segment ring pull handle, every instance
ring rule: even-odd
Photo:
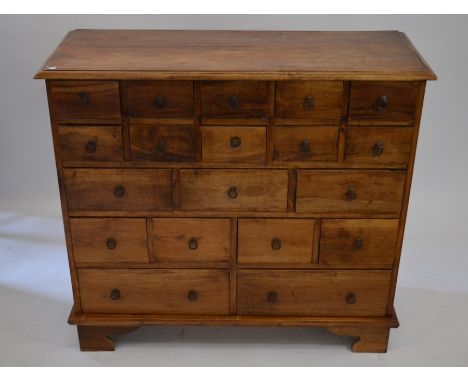
[[[282,242],[281,239],[277,238],[273,238],[271,242],[271,248],[274,250],[280,250],[282,246]]]
[[[229,96],[228,99],[227,104],[228,102],[228,107],[233,111],[238,110],[240,105],[240,101],[238,96]]]
[[[198,299],[198,295],[196,291],[192,289],[191,291],[190,289],[187,295],[188,300],[192,302],[194,302]]]
[[[121,295],[119,289],[112,289],[110,294],[110,298],[115,301],[120,299]]]
[[[198,247],[198,240],[195,238],[191,238],[188,242],[188,248],[192,250],[196,250]]]
[[[233,186],[228,189],[227,194],[230,199],[236,199],[238,196],[239,195],[238,190],[236,186]]]
[[[119,185],[114,188],[114,196],[118,198],[119,198],[123,197],[125,193],[125,188],[121,185]]]
[[[373,156],[379,156],[383,154],[384,150],[384,144],[381,142],[377,142],[373,145],[372,150]]]
[[[87,92],[79,92],[78,95],[80,102],[81,105],[86,106],[90,104],[90,94]]]
[[[157,108],[161,109],[164,108],[165,104],[165,101],[164,96],[160,95],[156,95],[155,99],[154,100],[154,104]]]
[[[389,103],[388,98],[387,96],[383,95],[384,96],[380,96],[377,101],[377,109],[381,111],[387,109]]]
[[[356,295],[354,293],[350,293],[346,295],[346,300],[347,304],[350,304],[351,305],[356,303]]]
[[[309,140],[305,140],[300,143],[300,151],[303,155],[307,155],[310,154],[310,149],[311,149],[310,145],[310,141]]]
[[[267,302],[270,303],[276,303],[278,298],[277,293],[273,291],[269,291],[267,295]]]
[[[230,142],[231,149],[232,148],[237,148],[241,146],[241,138],[237,136],[233,136],[235,137],[231,137]]]
[[[354,187],[349,187],[344,196],[347,201],[352,201],[356,200],[357,197],[357,193]]]
[[[303,105],[304,110],[309,110],[314,108],[315,104],[315,98],[312,96],[307,96],[304,98]]]
[[[360,238],[357,238],[354,242],[352,246],[352,248],[354,251],[358,251],[363,249],[364,245],[364,239]]]
[[[111,250],[115,249],[117,245],[117,240],[115,238],[109,237],[106,241],[106,247]]]
[[[95,153],[97,146],[97,145],[96,141],[92,140],[91,140],[87,142],[85,146],[85,151],[90,154]]]

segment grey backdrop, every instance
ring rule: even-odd
[[[266,16],[253,15],[193,16],[189,15],[157,16],[0,16],[0,212],[47,217],[52,222],[59,222],[59,201],[44,82],[32,79],[35,72],[68,31],[77,28],[198,29],[313,30],[400,30],[406,33],[440,78],[436,81],[428,83],[420,133],[397,299],[404,325],[390,337],[395,346],[405,333],[408,353],[393,353],[400,364],[428,363],[432,362],[466,364],[468,335],[463,320],[467,317],[468,290],[467,215],[468,162],[467,158],[468,128],[466,119],[468,80],[468,18],[464,16],[353,16],[278,15]],[[51,223],[60,245],[59,258],[65,258],[61,224]],[[205,362],[222,363],[215,352],[208,354]],[[70,289],[66,289],[64,311],[71,302]],[[269,359],[286,361],[288,352]],[[41,237],[40,232],[33,232],[35,228],[21,234]],[[10,274],[4,263],[0,265],[4,271],[5,278]],[[245,350],[241,345],[238,362],[242,363],[242,354]],[[4,222],[0,235],[8,229],[7,222]],[[248,332],[245,338],[255,338],[254,332]],[[425,358],[424,353],[433,351],[432,358]],[[245,358],[244,363],[255,362],[254,358]],[[40,260],[41,253],[31,251]],[[464,353],[455,347],[464,345]],[[16,301],[14,293],[10,299]]]

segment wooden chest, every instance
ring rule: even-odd
[[[390,328],[399,326],[393,304],[426,81],[437,78],[402,32],[286,32],[77,30],[70,32],[35,77],[46,81],[74,299],[69,324],[77,325],[81,350],[114,350],[110,337],[146,325],[237,325],[323,327],[336,334],[357,337],[352,351],[386,352]]]

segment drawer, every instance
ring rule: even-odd
[[[207,218],[203,219],[191,218],[158,218],[153,220],[153,241],[157,262],[209,262],[230,262],[230,219],[225,219]]]
[[[133,118],[188,118],[194,116],[193,93],[193,81],[128,81],[124,83],[126,88],[127,112],[128,117]]]
[[[266,128],[261,126],[230,127],[214,126],[204,126],[201,128],[202,138],[202,155],[203,161],[210,162],[261,162],[265,160],[266,146]]]
[[[280,264],[295,263],[312,263],[312,257],[314,234],[314,219],[239,219],[238,224],[238,263],[276,263]]]
[[[389,82],[367,81],[357,81],[352,83],[351,88],[349,112],[349,124],[358,125],[374,124],[378,122],[382,124],[403,125],[412,125],[414,122],[415,111],[419,92],[419,82]]]
[[[84,313],[135,314],[202,314],[225,315],[229,314],[229,272],[224,270],[180,269],[176,270],[138,269],[78,269],[78,277],[82,309]]]
[[[405,174],[401,171],[324,171],[305,170],[297,172],[296,212],[324,212],[365,214],[399,214],[401,207]]]
[[[67,194],[68,207],[71,211],[90,210],[140,211],[171,210],[171,170],[106,169],[64,169],[66,196]]]
[[[147,240],[147,236],[146,219],[108,218],[71,218],[70,225],[74,258],[77,263],[84,262],[106,262],[110,263],[123,262],[149,263]]]
[[[132,125],[130,128],[131,154],[131,160],[138,161],[174,161],[178,162],[185,161],[195,161],[194,126],[162,126]]]
[[[349,163],[353,163],[407,165],[412,147],[413,128],[405,127],[349,127],[347,133],[347,138],[345,156],[345,161]]]
[[[339,124],[341,119],[343,99],[343,83],[340,81],[276,81],[276,94],[275,117],[279,119],[305,120],[309,124],[321,124],[326,123]]]
[[[180,174],[180,202],[182,210],[235,211],[285,211],[287,206],[288,174],[287,170],[211,170],[181,169]]]
[[[399,219],[322,219],[319,259],[320,264],[329,265],[343,265],[364,266],[371,265],[392,268],[396,246]]]
[[[273,134],[273,160],[277,162],[298,161],[302,162],[315,161],[337,161],[338,132],[338,127],[332,126],[322,127],[324,126],[295,126],[287,127],[283,126],[281,127],[274,127]]]
[[[122,131],[120,126],[61,126],[58,128],[59,142],[63,162],[84,161],[112,161],[119,162],[123,161],[123,154]]]
[[[51,81],[50,90],[50,99],[54,109],[55,118],[58,122],[79,120],[83,121],[88,120],[109,120],[121,123],[119,85],[117,81]]]
[[[204,123],[210,123],[210,119],[215,119],[214,124],[220,124],[223,120],[227,120],[227,124],[231,124],[228,119],[254,119],[261,124],[265,124],[267,115],[267,82],[263,81],[201,81],[201,88],[202,115]],[[251,124],[251,121],[245,124]]]
[[[294,270],[239,270],[237,274],[237,314],[242,315],[274,315],[297,316],[385,316],[391,276],[391,271],[312,271]]]

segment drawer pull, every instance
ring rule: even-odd
[[[388,97],[386,96],[381,96],[378,98],[377,105],[377,109],[380,110],[385,110],[388,106]]]
[[[271,247],[273,250],[277,250],[281,249],[282,245],[282,241],[278,238],[273,238],[271,242]]]
[[[359,238],[355,240],[352,246],[352,248],[354,251],[358,251],[363,249],[364,244],[364,240],[361,238]]]
[[[356,300],[356,297],[354,293],[351,293],[347,294],[346,298],[346,302],[351,305],[351,304],[355,304]]]
[[[78,96],[80,100],[81,105],[86,106],[90,104],[90,96],[88,92],[80,92],[79,91]]]
[[[161,109],[164,108],[165,104],[165,101],[164,96],[158,95],[157,95],[154,100],[154,104],[156,107]]]
[[[379,156],[383,154],[384,150],[384,144],[381,142],[377,142],[373,145],[372,150],[372,152],[374,156]]]
[[[117,242],[115,238],[109,237],[106,241],[106,247],[111,250],[115,249],[117,244]]]
[[[278,302],[277,301],[277,297],[278,299],[277,293],[273,291],[269,292],[268,291],[267,298],[267,302],[272,303]]]
[[[233,110],[233,111],[238,109],[240,105],[239,97],[237,96],[229,96],[227,102],[230,109]]]
[[[196,250],[198,247],[198,240],[195,238],[191,238],[188,242],[188,248],[192,250]]]
[[[92,154],[90,153],[95,153],[97,146],[97,145],[96,141],[92,140],[91,140],[87,142],[85,146],[85,150],[86,152]]]
[[[164,152],[166,148],[166,142],[164,140],[160,140],[156,145],[156,150],[159,152]]]
[[[347,191],[344,196],[347,201],[354,201],[357,197],[357,193],[354,187],[349,187]]]
[[[119,289],[113,289],[110,294],[111,299],[115,301],[120,299],[120,293]]]
[[[299,146],[300,146],[300,152],[304,155],[306,155],[310,153],[310,142],[309,140],[305,140],[301,142]]]
[[[120,198],[124,196],[125,192],[125,188],[123,186],[119,185],[115,187],[114,192],[114,196],[118,198]]]
[[[304,110],[309,110],[314,108],[315,104],[315,98],[311,96],[306,96],[304,99],[303,106]]]
[[[232,199],[236,199],[238,196],[238,190],[236,186],[233,186],[229,188],[227,192],[229,198]]]
[[[189,290],[188,294],[187,296],[188,300],[193,302],[197,300],[198,296],[196,291],[194,290]]]
[[[235,136],[230,139],[230,144],[231,148],[239,148],[237,147],[241,146],[241,141],[240,137],[236,136]]]

